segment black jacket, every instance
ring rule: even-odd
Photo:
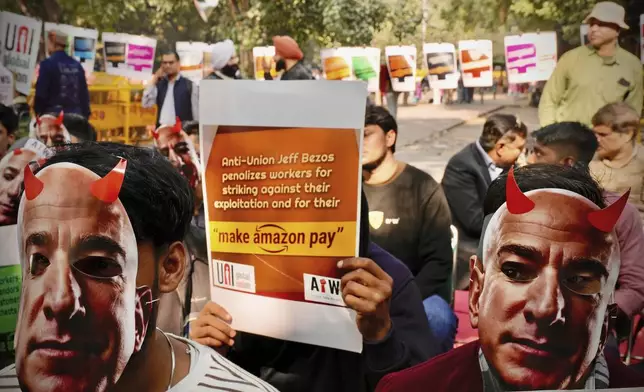
[[[312,74],[310,70],[302,63],[304,62],[299,61],[289,70],[285,71],[281,76],[280,80],[313,80],[315,79]],[[265,72],[265,80],[271,80],[273,79],[269,72]]]
[[[485,196],[492,181],[485,161],[475,143],[471,143],[451,158],[448,163],[442,181],[442,186],[450,208],[453,223],[459,231],[459,245],[458,250],[459,270],[467,264],[470,256],[476,253],[484,219],[483,207]],[[461,279],[462,272],[457,271],[457,276]]]

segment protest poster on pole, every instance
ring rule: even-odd
[[[125,77],[136,80],[143,81],[151,79],[152,75],[155,56],[156,43],[156,39],[140,36],[118,33],[102,33],[102,38],[104,45],[106,68],[106,73]]]
[[[320,53],[323,67],[324,78],[328,80],[350,80],[353,78],[352,63],[353,52],[355,48],[330,48],[328,49],[322,49]]]
[[[254,68],[255,78],[257,80],[265,80],[265,72],[269,70],[264,69],[264,62],[271,63],[270,74],[274,79],[277,75],[276,66],[276,62],[274,61],[275,51],[274,46],[268,46],[266,47],[253,47]]]
[[[223,306],[233,316],[233,329],[275,338],[356,352],[362,351],[362,338],[355,324],[355,312],[346,307],[340,289],[341,272],[337,267],[337,261],[357,256],[359,247],[362,130],[364,123],[366,85],[360,82],[335,83],[323,81],[303,81],[296,83],[259,83],[255,81],[217,81],[203,80],[200,87],[200,133],[205,179],[203,183],[210,263],[212,300]]]
[[[424,43],[423,48],[424,58],[430,80],[430,86],[434,89],[456,89],[458,85],[459,74],[456,63],[456,50],[454,45],[450,43]]]
[[[493,42],[490,40],[466,40],[459,42],[459,56],[464,87],[491,87],[493,84]]]
[[[0,62],[0,104],[5,104],[3,105],[9,106],[13,105],[14,97],[15,94],[14,89],[14,80],[13,73],[8,69]]]
[[[0,56],[3,65],[14,74],[15,87],[17,91],[29,96],[37,64],[37,59],[42,28],[42,22],[39,20],[4,11],[0,13],[0,29],[1,34]]]
[[[580,36],[581,40],[580,41],[582,46],[587,45],[588,45],[589,41],[589,39],[588,35],[590,30],[590,26],[586,24],[582,24],[580,27]]]
[[[367,88],[369,93],[375,93],[379,91],[380,60],[381,56],[381,50],[378,48],[353,48],[352,53],[352,63],[353,75],[356,80],[361,80],[367,82]]]
[[[416,59],[417,53],[416,46],[389,46],[385,48],[386,61],[392,85],[393,90],[397,92],[414,92],[416,88],[416,83],[415,78],[417,66]]]
[[[539,33],[532,33],[515,36],[505,36],[506,65],[509,83],[513,84],[543,81],[547,81],[553,73],[557,63],[557,37],[555,32],[543,32]]]
[[[51,23],[46,22],[44,26],[44,34],[45,42],[47,42],[49,32],[55,31],[59,31],[67,35],[68,41],[67,50],[67,54],[79,61],[86,73],[93,73],[96,56],[96,45],[98,38],[98,31],[93,29],[89,29],[68,25]]]
[[[208,64],[205,63],[205,53],[210,52],[211,48],[210,44],[202,42],[176,42],[176,50],[180,57],[180,69],[181,75],[196,83],[203,79],[204,75],[204,69]]]

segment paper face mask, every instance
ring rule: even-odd
[[[539,189],[524,193],[520,190],[511,171],[506,184],[506,201],[487,222],[481,252],[482,264],[474,267],[470,289],[470,315],[473,326],[478,327],[482,352],[487,362],[508,390],[536,390],[567,389],[576,384],[588,373],[594,374],[593,363],[601,352],[606,334],[607,310],[612,300],[620,263],[618,242],[613,229],[624,207],[627,194],[614,204],[602,210],[589,200],[575,193],[560,189]]]
[[[46,146],[40,142],[34,139],[29,139],[22,148],[15,149],[6,154],[0,162],[0,226],[13,225],[17,223],[17,216],[20,199],[19,199],[23,181],[23,169],[31,162],[44,157]]]
[[[162,154],[166,156],[175,167],[188,179],[190,186],[194,189],[200,181],[201,177],[201,168],[199,156],[190,138],[182,129],[182,124],[178,116],[174,125],[161,125],[153,134],[156,146]]]
[[[34,391],[106,391],[117,382],[131,357],[141,350],[152,314],[152,292],[149,287],[136,287],[138,264],[138,251],[136,238],[125,208],[118,198],[128,161],[122,160],[103,178],[76,164],[59,163],[46,167],[35,176],[30,166],[25,168],[24,193],[20,206],[18,235],[23,273],[23,282],[16,337],[16,370],[23,389]]]
[[[61,111],[58,116],[48,115],[44,115],[33,119],[30,125],[30,137],[38,140],[45,144],[48,147],[53,147],[69,143],[71,142],[71,136],[63,123],[64,113]]]

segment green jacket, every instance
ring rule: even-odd
[[[644,97],[642,65],[640,59],[618,46],[615,56],[608,58],[600,57],[592,46],[582,46],[568,52],[562,56],[553,74],[546,85],[540,101],[539,114],[541,126],[545,126],[556,122],[569,121],[580,122],[592,127],[592,118],[599,109],[608,104],[625,101],[640,113],[643,105]]]

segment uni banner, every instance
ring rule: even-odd
[[[94,71],[94,67],[96,56],[96,45],[98,38],[98,31],[93,29],[87,29],[68,25],[45,22],[44,31],[45,42],[47,42],[49,32],[56,30],[66,34],[68,38],[67,54],[79,61],[86,73],[90,73]]]
[[[254,47],[253,50],[255,77],[256,80],[265,80],[265,72],[268,71],[264,69],[264,61],[271,63],[270,73],[273,78],[277,77],[276,64],[274,58],[275,54],[275,50],[274,46],[268,46],[266,47]]]
[[[204,62],[205,53],[209,53],[211,49],[211,45],[203,42],[176,42],[176,50],[180,57],[180,66],[181,74],[197,84],[204,76],[204,68],[209,65]]]
[[[392,85],[393,90],[397,92],[414,92],[416,87],[415,75],[416,75],[417,64],[416,59],[417,53],[416,46],[389,46],[385,48],[385,53],[387,65]]]
[[[358,255],[361,176],[361,147],[365,108],[366,84],[359,82],[302,81],[298,83],[257,83],[253,81],[203,80],[200,86],[200,112],[202,159],[205,168],[204,195],[211,262],[212,298],[235,316],[232,325],[234,329],[275,338],[357,352],[362,351],[362,340],[355,323],[355,312],[346,307],[340,288],[341,273],[336,264],[340,260]],[[287,114],[282,107],[293,108]],[[249,116],[248,107],[254,108]]]
[[[424,58],[426,63],[430,80],[430,87],[433,89],[456,89],[458,85],[459,74],[456,62],[456,50],[454,45],[450,43],[424,43],[423,48]]]
[[[330,80],[351,80],[353,77],[353,72],[352,68],[353,62],[353,53],[356,48],[330,48],[321,50],[321,57],[325,79]]]
[[[39,20],[4,11],[0,13],[0,57],[3,65],[13,73],[16,91],[29,96],[37,64],[37,59],[42,28],[42,22]]]
[[[380,64],[381,52],[380,48],[353,48],[352,55],[352,63],[353,75],[357,81],[358,80],[366,81],[368,85],[368,93],[377,93],[379,89]]]
[[[515,36],[505,36],[506,65],[509,83],[515,84],[520,83],[528,83],[548,80],[552,74],[557,64],[557,37],[555,32],[543,32],[539,33],[531,33]]]
[[[459,42],[459,56],[461,67],[462,78],[464,87],[491,87],[493,84],[493,42],[490,40],[466,40]]]
[[[141,81],[151,79],[152,75],[155,56],[156,43],[156,39],[140,36],[118,33],[102,33],[102,37],[104,45],[106,68],[106,73],[114,75],[122,76]]]

